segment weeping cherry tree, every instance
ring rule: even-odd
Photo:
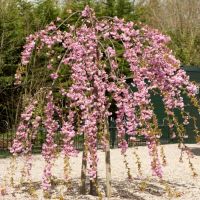
[[[185,72],[180,67],[180,63],[173,55],[167,45],[170,41],[170,38],[147,26],[126,21],[117,17],[111,18],[107,17],[97,18],[94,12],[90,7],[86,6],[82,12],[76,12],[70,16],[79,15],[76,24],[68,24],[69,18],[65,20],[58,18],[44,29],[37,32],[27,37],[22,56],[22,67],[16,72],[16,84],[23,83],[23,73],[28,73],[36,59],[43,59],[49,71],[49,78],[46,86],[35,92],[21,115],[21,118],[11,150],[14,155],[23,156],[25,160],[26,170],[26,175],[30,174],[32,162],[31,157],[34,140],[37,136],[40,127],[44,127],[46,136],[42,148],[42,152],[45,162],[42,184],[44,192],[50,192],[52,185],[52,167],[59,151],[64,157],[66,170],[65,179],[69,177],[69,157],[78,155],[74,143],[74,138],[80,135],[84,137],[83,151],[82,182],[82,193],[85,193],[85,182],[86,176],[90,177],[92,190],[98,186],[97,175],[98,158],[97,151],[99,144],[105,152],[107,179],[107,196],[111,196],[110,181],[110,164],[108,118],[114,113],[116,117],[116,122],[118,146],[121,150],[122,155],[125,155],[128,145],[126,135],[134,142],[138,136],[144,137],[147,143],[153,175],[162,178],[163,173],[160,158],[157,149],[161,135],[150,94],[157,93],[162,97],[168,119],[170,129],[176,128],[180,146],[186,149],[184,142],[184,125],[188,125],[190,116],[184,109],[184,103],[183,94],[187,94],[193,104],[200,110],[198,102],[195,96],[198,88],[189,79]],[[184,120],[183,124],[179,124],[173,109],[179,109]],[[56,144],[55,136],[58,131],[61,135],[61,145]],[[115,105],[116,109],[112,110],[111,105]],[[131,79],[131,85],[126,82]],[[38,100],[43,96],[43,101]],[[92,195],[96,191],[91,191]]]

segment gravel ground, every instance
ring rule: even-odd
[[[129,180],[127,177],[127,171],[124,162],[124,158],[120,153],[120,149],[112,149],[111,152],[112,178],[112,196],[111,200],[162,200],[169,199],[192,200],[200,200],[200,146],[194,144],[188,145],[194,153],[194,158],[191,159],[195,170],[199,175],[194,178],[192,177],[192,173],[189,167],[187,156],[184,153],[183,162],[179,162],[180,152],[176,145],[172,144],[169,145],[163,145],[167,159],[167,165],[162,169],[164,170],[163,183],[159,182],[158,178],[152,176],[147,147],[141,146],[134,150],[134,148],[129,148],[127,152],[127,159],[133,179]],[[20,169],[23,163],[20,157],[17,161],[17,168],[12,168],[11,171],[15,172],[14,181],[14,187],[8,188],[6,192],[2,189],[2,185],[4,177],[9,177],[10,165],[10,158],[0,159],[0,188],[1,186],[0,200],[29,200],[44,199],[40,186],[44,163],[44,161],[41,155],[33,155],[33,167],[31,173],[33,191],[28,183],[20,184]],[[81,157],[82,153],[79,153],[78,157],[72,158],[70,159],[71,169],[71,175],[70,173],[71,181],[70,186],[66,189],[67,187],[63,185],[63,160],[61,156],[57,159],[53,168],[53,173],[55,176],[55,186],[50,199],[83,200],[94,200],[99,198],[88,195],[79,195],[80,176],[81,166]],[[99,167],[98,171],[99,183],[99,188],[103,195],[103,199],[105,199],[105,161],[104,152],[100,151],[98,152],[99,158]],[[142,167],[142,176],[138,176],[137,166],[133,152],[136,151],[141,159]]]

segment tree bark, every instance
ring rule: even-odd
[[[105,123],[104,128],[105,134],[107,141],[107,143],[105,151],[105,155],[106,169],[106,195],[109,199],[111,196],[111,168],[110,153],[110,145],[109,136],[108,127],[108,123],[107,119],[105,119]]]
[[[83,147],[82,162],[81,177],[81,186],[80,190],[81,194],[85,195],[86,193],[86,178],[87,162],[87,156],[86,147],[84,143]]]
[[[98,192],[97,183],[97,174],[96,177],[94,180],[90,180],[90,195],[97,196],[98,196]]]

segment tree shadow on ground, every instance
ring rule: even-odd
[[[122,181],[116,180],[112,180],[112,195],[111,200],[145,200],[144,196],[149,195],[154,198],[165,196],[167,196],[166,185],[162,184],[158,179],[144,179],[134,178],[131,180],[127,179]],[[89,179],[86,184],[87,188],[87,195],[80,195],[80,179],[75,179],[67,181],[55,177],[53,178],[51,195],[58,196],[60,195],[60,188],[62,185],[65,189],[63,193],[64,199],[71,199],[75,200],[80,199],[84,200],[85,199],[90,199],[95,200],[100,198],[98,197],[94,197],[89,195]],[[33,190],[37,193],[39,189],[41,192],[41,182],[34,182],[28,183],[28,182],[15,186],[15,192],[19,194],[26,194],[27,197],[33,195]],[[164,182],[175,191],[177,189],[185,190],[187,186],[183,184],[184,185],[172,182],[166,181]],[[100,179],[99,177],[98,181],[99,189],[104,197],[106,192],[105,179]]]
[[[200,148],[196,147],[192,148],[191,149],[192,153],[197,156],[200,156]]]
[[[145,193],[150,194],[156,197],[157,196],[162,196],[165,192],[163,188],[156,185],[152,183],[149,183],[143,180],[130,180],[132,181],[126,180],[128,181],[117,181],[113,182],[112,186],[116,191],[117,195],[120,196],[121,199],[125,198],[126,199],[143,200],[144,198],[136,194],[140,193]]]

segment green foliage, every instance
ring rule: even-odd
[[[170,35],[172,41],[170,45],[170,46],[173,50],[177,58],[185,65],[199,66],[200,64],[199,60],[200,48],[200,38],[198,34],[194,39],[189,39],[190,37],[189,33],[181,34],[180,31],[173,32],[171,31],[167,31],[168,35]]]
[[[45,76],[44,70],[41,62],[39,66],[33,69],[38,70],[37,77],[32,76],[28,78],[28,83],[31,83],[31,88],[23,87],[13,87],[14,79],[14,75],[16,71],[20,64],[20,57],[23,46],[25,42],[25,37],[34,32],[41,29],[48,24],[53,20],[59,15],[60,9],[58,5],[56,5],[54,0],[41,0],[34,4],[30,2],[23,0],[1,0],[0,9],[0,92],[1,96],[0,101],[0,121],[5,120],[9,123],[8,128],[12,128],[17,122],[17,119],[20,113],[20,105],[23,105],[20,102],[23,97],[21,91],[26,89],[27,91],[34,90],[33,86],[37,88],[38,80],[41,80],[41,76]]]
[[[42,1],[38,1],[38,2],[34,10],[34,16],[36,16],[35,23],[37,29],[39,30],[46,25],[52,21],[54,21],[56,18],[60,13],[60,9],[56,3],[55,2],[57,1],[51,0],[44,0]]]
[[[132,12],[132,7],[130,1],[126,0],[117,0],[116,8],[117,14],[120,18],[121,18],[128,15],[129,16]]]

